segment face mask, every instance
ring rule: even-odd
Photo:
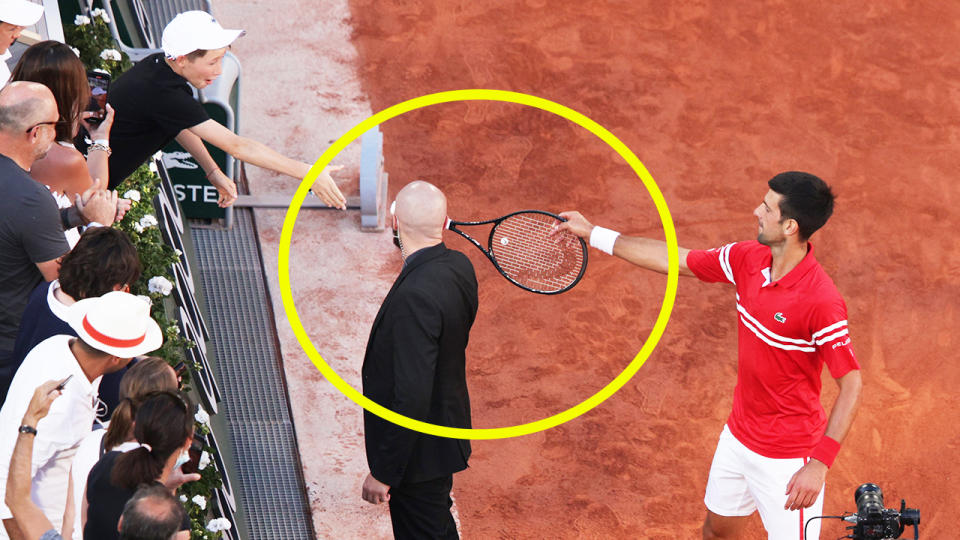
[[[190,461],[190,457],[189,452],[182,450],[178,457],[178,458],[175,464],[174,469],[178,469],[184,464]]]

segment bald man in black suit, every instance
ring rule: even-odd
[[[452,427],[471,428],[471,417],[465,373],[465,351],[478,304],[477,283],[473,267],[466,255],[446,248],[442,241],[446,212],[446,198],[434,185],[417,180],[404,187],[397,195],[394,224],[395,237],[405,264],[383,303],[372,327],[362,369],[364,395],[383,406],[405,416],[430,423]],[[364,416],[366,451],[370,472],[363,484],[363,499],[374,504],[389,502],[394,533],[396,539],[459,538],[451,512],[452,474],[465,469],[471,452],[470,441],[431,436],[402,428],[365,411]]]

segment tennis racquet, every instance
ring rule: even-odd
[[[557,294],[567,291],[577,284],[584,274],[587,263],[587,247],[583,240],[569,233],[550,235],[557,223],[566,219],[548,212],[535,210],[524,210],[486,221],[464,222],[447,219],[446,228],[464,237],[484,253],[498,271],[510,282],[525,290],[542,294]],[[492,224],[486,248],[458,227],[487,225]]]

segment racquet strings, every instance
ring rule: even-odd
[[[549,236],[557,221],[553,216],[536,213],[520,213],[509,217],[495,226],[492,235],[490,248],[501,270],[511,279],[528,288],[546,292],[560,291],[576,283],[585,262],[582,245],[577,236],[567,233],[554,237]]]

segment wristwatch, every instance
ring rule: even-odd
[[[21,425],[18,430],[21,433],[31,434],[35,436],[38,434],[37,429],[31,426],[27,425]]]

